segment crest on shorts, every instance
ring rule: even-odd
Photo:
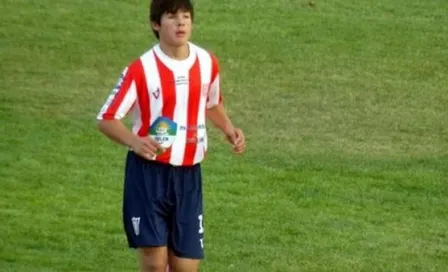
[[[132,217],[131,219],[135,235],[138,236],[140,233],[140,217]]]

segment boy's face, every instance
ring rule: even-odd
[[[192,29],[192,21],[190,12],[181,10],[179,10],[175,13],[166,13],[162,15],[160,25],[156,23],[153,23],[153,27],[159,34],[160,41],[168,44],[172,46],[180,46],[185,45],[188,41],[191,35]]]

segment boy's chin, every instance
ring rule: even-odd
[[[180,40],[177,40],[173,41],[172,45],[178,47],[184,46],[188,43],[188,39],[184,39]]]
[[[189,37],[188,36],[185,36],[181,37],[176,37],[172,39],[171,38],[170,44],[172,44],[174,46],[183,46],[187,44],[189,40]]]

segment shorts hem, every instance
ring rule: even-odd
[[[131,248],[135,249],[142,248],[147,248],[162,247],[166,247],[169,245],[165,244],[129,244],[128,247]]]
[[[176,257],[181,258],[190,259],[199,260],[203,260],[204,258],[204,254],[199,255],[189,254],[180,253],[180,252],[175,250],[171,248],[167,248],[172,251]]]

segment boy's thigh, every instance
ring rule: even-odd
[[[129,247],[134,248],[142,248],[163,247],[168,245],[168,238],[169,226],[167,221],[168,215],[168,205],[164,199],[167,189],[166,180],[167,172],[166,168],[158,164],[149,162],[133,153],[129,153],[127,160],[123,200],[123,223]]]
[[[199,259],[195,259],[183,258],[176,256],[174,252],[170,251],[169,252],[169,272],[194,272],[199,271],[200,261]]]
[[[175,188],[175,203],[171,218],[170,230],[169,247],[175,257],[191,260],[199,260],[204,258],[204,223],[203,206],[202,183],[200,165],[185,168],[175,173],[179,177],[174,179],[176,181]]]

